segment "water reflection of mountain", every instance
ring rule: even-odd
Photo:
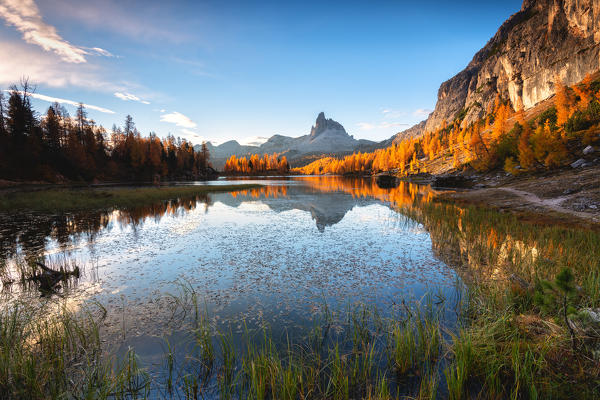
[[[274,196],[261,195],[256,193],[239,194],[235,196],[228,194],[212,195],[213,202],[220,202],[230,207],[236,208],[246,202],[255,201],[259,201],[267,206],[276,213],[293,210],[300,210],[310,213],[319,231],[323,232],[326,227],[334,225],[340,222],[346,214],[356,206],[363,207],[380,201],[370,197],[356,197],[349,193],[341,191],[329,192],[324,192],[309,186],[299,185],[293,185],[286,188],[286,195]]]
[[[325,227],[333,225],[341,221],[347,213],[356,206],[365,206],[379,202],[386,202],[392,207],[400,208],[406,206],[410,206],[416,201],[429,201],[432,194],[429,187],[402,182],[396,188],[380,188],[373,179],[365,178],[350,178],[335,176],[323,176],[315,177],[307,176],[305,177],[295,177],[291,180],[285,181],[273,181],[271,185],[261,188],[242,191],[237,193],[217,195],[212,197],[214,201],[218,201],[228,206],[237,208],[243,203],[249,201],[260,201],[276,212],[286,211],[295,209],[309,212],[315,221],[318,229],[323,232]]]
[[[74,242],[83,239],[93,244],[98,232],[116,226],[129,226],[134,228],[148,219],[159,220],[164,216],[184,214],[199,207],[208,210],[214,200],[232,207],[238,207],[243,203],[249,201],[260,201],[276,212],[286,211],[295,209],[309,212],[314,220],[319,231],[323,232],[325,228],[340,222],[348,212],[356,206],[365,206],[380,201],[386,202],[392,207],[399,208],[412,205],[415,200],[428,201],[431,195],[430,190],[426,187],[402,182],[398,187],[390,189],[379,188],[372,179],[352,179],[330,176],[328,177],[295,177],[290,179],[274,181],[261,181],[265,185],[258,188],[236,192],[158,202],[154,204],[108,211],[90,211],[47,215],[35,214],[0,214],[0,266],[4,260],[19,254],[23,255],[30,260],[43,254],[49,241],[64,249]]]

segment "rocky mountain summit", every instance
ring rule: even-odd
[[[464,70],[441,85],[435,109],[426,122],[425,131],[435,130],[445,121],[450,122],[461,115],[464,125],[479,119],[498,94],[511,102],[514,109],[522,107],[526,110],[555,94],[556,79],[561,80],[563,84],[570,85],[580,82],[587,74],[600,70],[600,3],[596,0],[525,0],[520,10],[509,18],[489,41],[474,57]]]
[[[348,134],[342,125],[335,120],[326,118],[324,112],[320,112],[314,125],[311,129],[310,134],[295,138],[281,135],[275,135],[259,146],[244,146],[234,140],[226,142],[217,146],[207,143],[213,165],[220,169],[231,155],[235,155],[239,157],[251,154],[267,154],[278,153],[286,156],[292,165],[300,165],[306,157],[330,154],[339,155],[353,152],[374,145],[375,141],[359,140]]]
[[[344,128],[341,124],[336,121],[332,119],[326,119],[324,112],[320,112],[316,120],[315,125],[311,128],[311,132],[309,136],[313,139],[327,131],[337,131],[343,134],[347,134]]]

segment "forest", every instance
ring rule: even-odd
[[[469,167],[481,172],[502,168],[514,176],[526,172],[560,167],[573,160],[583,147],[599,141],[600,123],[600,80],[594,80],[589,74],[581,83],[570,87],[562,86],[560,79],[556,78],[557,86],[553,106],[533,118],[527,120],[522,105],[517,105],[515,112],[509,101],[497,96],[494,102],[477,122],[464,126],[463,119],[467,112],[460,112],[451,123],[444,123],[439,129],[416,138],[406,139],[387,148],[365,153],[355,153],[340,159],[333,157],[320,159],[292,171],[303,174],[355,174],[394,171],[403,175],[430,172],[428,168],[433,160],[440,159],[444,162],[451,162],[454,169],[461,170]],[[470,107],[482,107],[478,103]]]
[[[250,155],[249,158],[243,157],[239,158],[235,155],[232,155],[226,162],[224,168],[224,172],[228,174],[249,174],[251,175],[269,173],[288,173],[290,169],[286,156],[279,157],[277,153],[273,154],[265,154],[261,157],[257,154]]]
[[[215,174],[209,163],[210,154],[204,144],[200,152],[195,152],[192,143],[170,135],[163,140],[153,133],[143,137],[137,129],[131,115],[127,116],[122,127],[113,126],[110,132],[90,119],[83,104],[78,105],[75,116],[70,116],[66,109],[58,103],[51,104],[43,115],[38,115],[31,105],[32,88],[25,79],[19,87],[13,85],[8,92],[7,100],[0,90],[0,179],[26,181],[44,181],[57,183],[67,181],[155,181],[161,179],[201,179]]]

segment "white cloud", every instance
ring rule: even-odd
[[[127,36],[134,39],[146,41],[157,40],[177,43],[197,39],[194,35],[187,34],[181,29],[182,23],[181,16],[172,16],[173,2],[165,2],[151,1],[143,7],[132,7],[131,1],[113,0],[90,1],[72,0],[45,0],[46,4],[51,2],[52,8],[48,7],[48,13],[80,22],[83,25]],[[194,15],[186,16],[195,19]]]
[[[406,123],[390,122],[381,122],[378,127],[381,129],[393,128],[409,126],[410,125]]]
[[[194,128],[198,125],[188,117],[178,112],[173,112],[168,114],[164,114],[160,116],[160,121],[176,124],[174,125],[185,128]]]
[[[106,50],[96,47],[87,49],[83,47],[76,46],[61,37],[54,26],[45,23],[39,10],[34,0],[0,0],[0,18],[4,19],[8,25],[12,26],[22,33],[23,39],[28,43],[36,45],[49,52],[56,53],[64,62],[78,64],[87,62],[85,56],[90,54],[107,55],[112,55]]]
[[[187,135],[198,136],[198,134],[196,132],[189,129],[181,129],[181,132]]]
[[[141,99],[137,96],[129,93],[116,92],[115,91],[114,96],[122,100],[127,101],[136,101],[145,104],[150,104],[150,102]]]
[[[364,130],[372,130],[376,128],[376,126],[370,123],[364,122],[360,122],[356,125],[358,125],[359,129]]]
[[[88,54],[93,55],[98,55],[106,57],[114,57],[121,58],[114,55],[107,50],[97,47],[87,48],[89,47],[81,47],[83,48],[87,50],[88,50]]]
[[[385,118],[397,118],[405,116],[407,114],[403,111],[390,109],[387,108],[382,110],[382,114],[383,114]]]
[[[378,124],[376,124],[365,122],[361,122],[357,124],[359,128],[359,129],[364,130],[387,129],[393,128],[397,128],[409,126],[409,124],[403,123],[393,122],[389,122],[385,121]]]
[[[63,104],[68,104],[74,106],[79,106],[80,102],[54,97],[49,96],[37,93],[28,93],[31,97],[39,100],[46,101],[52,103],[57,102]],[[87,104],[83,104],[85,108],[92,110],[98,111],[103,113],[114,114],[116,113],[111,110],[105,108]],[[5,90],[5,92],[10,92],[9,90]]]
[[[259,136],[252,136],[254,137],[243,138],[237,141],[242,145],[259,146],[267,141],[270,138]]]
[[[424,108],[419,108],[413,112],[413,115],[417,117],[425,117],[429,116],[429,114],[433,112],[433,110]]]
[[[195,145],[200,144],[202,144],[202,142],[207,142],[212,141],[207,138],[199,134],[193,130],[187,129],[185,128],[180,130],[181,134],[182,133],[181,137],[184,138],[190,142]]]
[[[427,117],[433,110],[425,108],[420,108],[415,110],[411,113],[399,110],[396,110],[388,108],[384,108],[381,112],[385,118],[391,119],[407,117],[405,116],[412,114],[412,116],[422,118]]]
[[[35,85],[42,84],[52,87],[78,86],[88,90],[115,91],[123,91],[130,87],[130,84],[116,84],[106,79],[99,68],[91,63],[75,64],[65,62],[55,54],[40,51],[29,45],[19,42],[0,41],[0,54],[11,55],[4,57],[0,63],[0,85],[6,86],[19,82],[22,77],[29,78],[29,82]]]
[[[190,140],[191,138],[198,139],[202,140],[202,137],[196,132],[192,130],[183,128],[185,129],[181,129],[181,132],[186,139]]]

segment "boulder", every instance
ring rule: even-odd
[[[461,175],[438,175],[433,178],[431,185],[434,188],[472,188],[474,183],[470,178],[465,177]]]
[[[384,188],[394,188],[398,186],[398,180],[395,176],[388,174],[382,174],[384,173],[376,175],[376,182],[379,187]]]
[[[594,148],[590,145],[587,146],[587,147],[583,149],[583,153],[584,155],[588,155],[594,152]]]
[[[583,166],[586,162],[584,159],[579,159],[569,165],[573,168],[578,168]]]

